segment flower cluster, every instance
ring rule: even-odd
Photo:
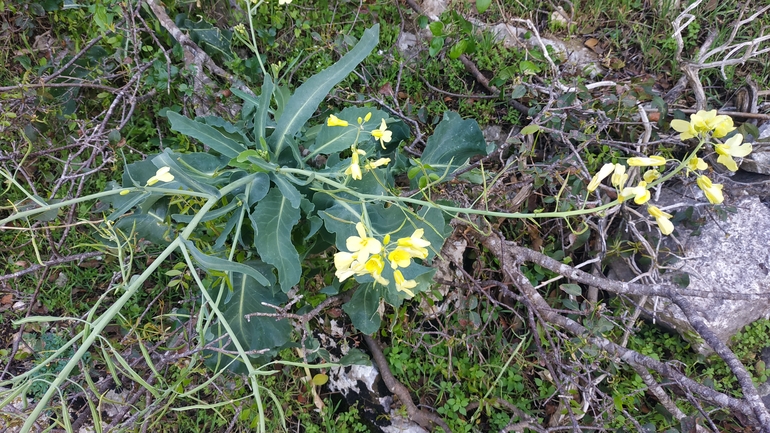
[[[589,192],[595,191],[604,179],[612,174],[611,183],[618,192],[619,201],[623,201],[633,197],[635,203],[640,205],[650,201],[649,185],[662,176],[656,167],[664,167],[667,161],[663,156],[654,155],[647,157],[633,157],[626,160],[629,167],[654,167],[646,171],[637,185],[632,187],[624,186],[628,179],[625,166],[621,164],[605,164],[591,180],[587,188]],[[680,133],[679,139],[699,138],[703,144],[710,137],[716,139],[723,138],[736,129],[731,118],[725,115],[718,115],[716,110],[708,111],[701,110],[691,116],[690,121],[674,120],[671,123],[672,128]],[[738,167],[734,159],[747,156],[752,150],[751,144],[744,143],[742,134],[735,134],[724,142],[716,140],[713,147],[718,155],[717,161],[731,171],[737,171]],[[724,200],[721,184],[713,184],[710,178],[698,172],[709,169],[707,162],[693,154],[680,165],[696,175],[696,182],[711,204],[721,204]],[[673,232],[674,227],[669,218],[673,216],[648,203],[647,211],[656,221],[661,233],[667,235]]]
[[[351,164],[344,172],[345,175],[349,175],[355,180],[362,180],[361,161],[361,156],[366,156],[366,152],[358,148],[356,143],[351,146]],[[383,149],[385,149],[385,143],[390,142],[392,138],[392,131],[388,130],[386,121],[382,118],[380,127],[368,132],[372,137],[379,141]],[[351,125],[348,121],[341,119],[334,115],[330,115],[327,120],[327,126],[332,127],[347,127]],[[366,160],[363,169],[370,170],[390,163],[390,158],[381,158],[374,161]],[[367,132],[363,129],[363,125],[371,119],[372,113],[370,112],[364,118],[358,117],[358,124],[359,132]]]
[[[359,222],[355,225],[358,236],[350,236],[346,241],[346,247],[349,252],[342,251],[335,254],[334,259],[336,270],[335,275],[341,282],[352,276],[370,275],[378,284],[387,285],[391,282],[381,276],[385,268],[385,256],[393,271],[393,277],[398,291],[403,292],[410,298],[414,296],[413,288],[418,284],[415,280],[406,280],[399,268],[408,268],[414,258],[427,259],[430,242],[423,239],[424,229],[416,229],[411,236],[398,239],[395,244],[391,244],[390,235],[386,235],[382,242],[368,235],[363,223]]]

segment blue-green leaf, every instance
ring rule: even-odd
[[[301,266],[298,253],[292,242],[291,231],[300,218],[299,199],[295,208],[278,188],[272,188],[265,198],[258,203],[252,213],[251,218],[257,224],[258,233],[255,239],[255,246],[262,260],[276,267],[278,272],[280,287],[284,292],[288,292],[293,286],[299,282],[301,274]]]
[[[250,276],[265,286],[269,286],[270,284],[267,278],[253,267],[240,263],[213,256],[207,255],[202,252],[189,240],[184,240],[183,242],[195,260],[205,271],[216,271],[232,273],[242,273]]]
[[[277,122],[276,129],[270,137],[269,143],[276,156],[280,156],[289,139],[295,135],[302,128],[334,86],[350,74],[353,70],[377,45],[379,33],[379,25],[375,24],[372,28],[366,30],[358,43],[335,64],[312,77],[299,87],[290,99]]]
[[[275,173],[271,173],[271,178],[285,198],[289,201],[292,207],[296,209],[300,207],[300,201],[302,197],[297,188],[292,185],[286,177],[280,174]]]
[[[157,245],[168,245],[176,234],[173,228],[167,224],[161,219],[154,215],[139,213],[126,216],[117,221],[115,228],[121,231],[131,238],[131,234],[136,234],[138,238],[143,238]]]
[[[227,293],[220,293],[216,290],[209,289],[213,299],[220,299],[218,307],[233,332],[229,337],[237,339],[246,352],[267,349],[275,349],[283,346],[290,341],[291,333],[291,326],[285,319],[277,320],[272,317],[246,316],[252,313],[275,313],[274,309],[267,307],[263,303],[278,305],[285,303],[288,298],[281,292],[276,293],[247,275],[235,272],[231,275],[232,291]],[[220,369],[232,360],[220,353],[213,352],[206,362],[210,367],[215,368],[218,364]],[[219,338],[227,332],[221,323],[217,323],[209,328],[211,334],[207,337],[210,341]],[[243,264],[267,273],[267,265],[260,263],[255,264],[247,263]],[[241,369],[242,365],[238,362],[231,368],[236,371]],[[216,289],[222,288],[228,291],[228,286],[217,285]],[[235,350],[231,344],[226,350]],[[224,338],[223,342],[229,341]]]
[[[264,80],[262,87],[262,92],[260,96],[257,111],[254,120],[254,131],[255,137],[259,137],[261,138],[266,137],[266,130],[269,108],[272,97],[273,96],[274,86],[270,76],[266,74]]]
[[[371,335],[379,329],[381,323],[381,319],[379,314],[380,292],[377,287],[372,283],[368,283],[360,286],[353,295],[352,298],[341,308],[347,313],[356,329],[365,334]]]
[[[477,122],[472,119],[463,120],[456,112],[445,112],[443,119],[427,142],[421,158],[422,163],[437,168],[439,172],[443,172],[446,167],[450,168],[450,173],[465,163],[470,157],[486,154],[486,142]]]
[[[173,182],[178,183],[194,191],[204,192],[216,197],[220,196],[219,190],[215,187],[201,182],[202,181],[212,180],[203,176],[198,176],[183,168],[177,163],[180,155],[176,154],[167,148],[164,152],[152,159],[153,163],[159,168],[165,166],[171,167],[170,173],[175,176]],[[161,187],[166,185],[159,184]]]
[[[168,110],[167,116],[171,124],[171,128],[176,131],[196,139],[205,145],[218,152],[230,158],[235,158],[243,151],[247,149],[245,145],[225,136],[219,131],[213,127],[193,120]]]

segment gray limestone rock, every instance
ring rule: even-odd
[[[709,215],[710,208],[701,206],[704,223],[697,234],[678,225],[675,235],[683,247],[682,260],[675,264],[676,271],[663,273],[663,278],[671,280],[686,273],[689,277],[688,289],[715,292],[725,292],[747,294],[770,294],[770,207],[754,195],[728,198],[726,205],[734,207],[735,213],[725,213],[722,221],[716,211]],[[723,342],[729,343],[731,337],[747,325],[759,319],[770,317],[770,299],[747,301],[693,297],[688,300],[705,319],[709,326]],[[648,299],[646,308],[654,313],[655,319],[673,328],[692,343],[694,348],[704,354],[711,354],[711,348],[698,338],[681,310],[667,299]],[[667,239],[672,251],[676,251],[676,246]],[[665,207],[665,198],[656,203]]]

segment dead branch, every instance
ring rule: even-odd
[[[641,285],[615,282],[598,278],[560,263],[556,266],[547,260],[540,260],[539,254],[517,246],[495,232],[488,236],[473,234],[500,261],[503,272],[523,294],[542,320],[567,330],[571,333],[584,339],[587,343],[607,352],[624,362],[652,370],[665,377],[678,383],[690,392],[709,402],[739,412],[754,420],[763,432],[770,432],[770,419],[750,378],[746,381],[748,374],[734,355],[723,353],[726,348],[705,325],[703,319],[682,301],[684,295],[662,285],[651,285],[652,289],[650,293],[660,293],[654,296],[661,296],[665,293],[682,308],[686,309],[693,325],[703,338],[726,356],[728,364],[741,377],[740,382],[746,399],[737,399],[716,391],[691,379],[668,364],[653,359],[621,346],[603,337],[596,336],[575,321],[556,312],[532,285],[519,268],[521,264],[528,261],[540,264],[547,264],[549,269],[576,281],[596,285],[603,289],[608,287],[618,290],[626,289],[640,295],[647,291],[641,289]]]
[[[398,397],[401,402],[405,405],[409,418],[430,431],[436,426],[440,426],[446,433],[451,433],[451,430],[442,418],[432,413],[418,408],[412,400],[408,389],[395,378],[392,373],[381,349],[376,341],[370,335],[362,334],[372,354],[372,358],[377,367],[384,382],[389,390]]]
[[[695,16],[691,12],[701,4],[703,0],[697,0],[686,8],[672,23],[674,30],[672,37],[676,40],[677,48],[675,58],[681,65],[684,75],[677,84],[666,96],[666,101],[671,102],[676,99],[684,88],[684,82],[688,82],[695,95],[697,110],[705,110],[707,105],[706,95],[699,77],[699,72],[704,69],[719,68],[724,79],[728,79],[725,72],[725,67],[741,64],[760,55],[770,52],[770,47],[767,43],[770,39],[770,35],[763,33],[751,40],[743,42],[735,42],[741,28],[763,15],[770,7],[766,5],[748,18],[742,19],[750,2],[745,3],[738,20],[732,24],[731,34],[725,42],[716,48],[711,48],[717,38],[717,31],[711,29],[693,61],[688,61],[683,58],[684,43],[682,32],[696,20]],[[722,56],[721,60],[709,61],[712,57]]]

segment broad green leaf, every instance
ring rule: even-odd
[[[284,110],[277,122],[276,129],[268,141],[276,156],[280,156],[289,139],[293,137],[305,124],[313,114],[318,106],[328,94],[334,86],[350,74],[353,70],[377,45],[380,25],[376,24],[371,28],[365,31],[358,44],[354,47],[332,66],[313,76],[300,86],[288,101]]]
[[[380,300],[380,293],[373,283],[360,285],[350,300],[341,308],[347,313],[356,329],[365,334],[370,335],[374,333],[379,329],[381,322],[381,318],[378,311]]]
[[[442,120],[435,130],[433,135],[429,138],[421,158],[422,163],[436,167],[449,166],[451,172],[467,162],[469,158],[478,155],[484,155],[486,151],[486,141],[476,121],[472,119],[463,120],[456,112],[445,112]]]
[[[479,13],[483,13],[488,9],[491,4],[491,0],[476,0],[476,8]]]
[[[260,96],[254,120],[254,133],[255,137],[262,138],[266,137],[266,131],[268,116],[268,112],[270,107],[270,103],[272,99],[273,93],[275,87],[270,76],[266,74],[264,80],[262,87],[262,92]]]
[[[265,173],[256,173],[253,182],[249,185],[248,203],[249,209],[256,203],[264,198],[267,194],[269,190],[270,184],[270,180],[269,176]]]
[[[202,252],[189,240],[184,240],[183,242],[195,260],[205,271],[217,271],[231,273],[241,273],[249,276],[253,278],[259,283],[266,286],[270,285],[268,279],[261,273],[254,268],[244,264],[213,256],[207,255]],[[232,274],[231,279],[232,282]]]
[[[156,156],[152,160],[156,167],[160,168],[164,166],[170,167],[170,173],[174,175],[173,183],[177,183],[193,191],[204,192],[209,194],[214,197],[219,197],[220,194],[217,188],[202,182],[212,180],[204,176],[197,175],[180,166],[178,162],[181,155],[177,154],[167,148],[164,152]],[[170,184],[158,184],[155,186],[162,186],[171,185]]]
[[[270,176],[272,180],[276,185],[285,198],[288,200],[293,208],[297,209],[299,208],[302,196],[294,185],[292,185],[286,177],[280,174],[276,173],[271,173]]]
[[[143,238],[157,245],[164,246],[169,244],[176,235],[174,229],[157,216],[141,213],[129,215],[119,219],[115,224],[115,228],[127,235],[136,234],[138,238]]]
[[[434,37],[431,41],[429,47],[429,54],[431,57],[435,57],[441,50],[443,47],[445,42],[445,38],[443,37]]]
[[[439,37],[443,35],[444,25],[445,24],[441,21],[434,21],[429,24],[428,27],[434,37]]]
[[[534,75],[541,72],[541,68],[535,63],[527,60],[522,60],[519,64],[520,70],[522,74],[529,75]]]
[[[541,131],[543,129],[538,125],[533,123],[533,124],[528,125],[525,127],[520,131],[522,135],[526,135],[533,134],[533,133]]]
[[[465,40],[460,40],[450,48],[449,55],[449,59],[455,59],[459,58],[464,53],[469,43]]]
[[[576,284],[563,284],[558,287],[565,292],[570,295],[577,296],[581,296],[582,294],[582,290],[580,286]]]
[[[371,366],[371,361],[368,355],[359,349],[355,348],[351,348],[346,355],[341,358],[338,362],[341,365],[364,365]]]
[[[300,218],[299,201],[295,208],[278,188],[272,188],[265,198],[258,203],[252,213],[251,217],[256,224],[258,233],[255,239],[255,246],[262,260],[272,265],[277,269],[281,290],[288,292],[293,286],[299,282],[302,271],[298,253],[292,242],[291,230]]]
[[[253,316],[246,319],[246,315],[257,312],[264,313],[275,313],[275,310],[262,304],[267,303],[274,305],[280,305],[286,302],[287,298],[282,292],[274,293],[269,287],[259,283],[250,276],[236,272],[231,275],[232,285],[232,293],[219,293],[215,290],[210,289],[212,298],[221,300],[218,306],[228,324],[233,331],[234,335],[229,335],[241,343],[246,351],[252,351],[279,348],[289,342],[292,330],[290,324],[284,319],[278,320],[272,317],[265,317]],[[225,334],[225,330],[220,322],[209,328],[212,333],[207,339],[213,340]],[[248,263],[243,265],[255,269],[267,267],[263,264],[252,266]],[[228,363],[229,359],[220,359],[220,368]],[[231,344],[226,350],[235,350]],[[223,355],[214,353],[215,358]],[[229,290],[225,284],[223,290]],[[216,364],[207,361],[208,365]],[[260,271],[266,272],[267,268]]]
[[[195,121],[171,111],[167,111],[167,116],[171,124],[171,128],[176,131],[196,139],[205,145],[225,156],[229,158],[235,158],[243,151],[247,149],[246,146],[224,135],[215,128],[200,122]]]

